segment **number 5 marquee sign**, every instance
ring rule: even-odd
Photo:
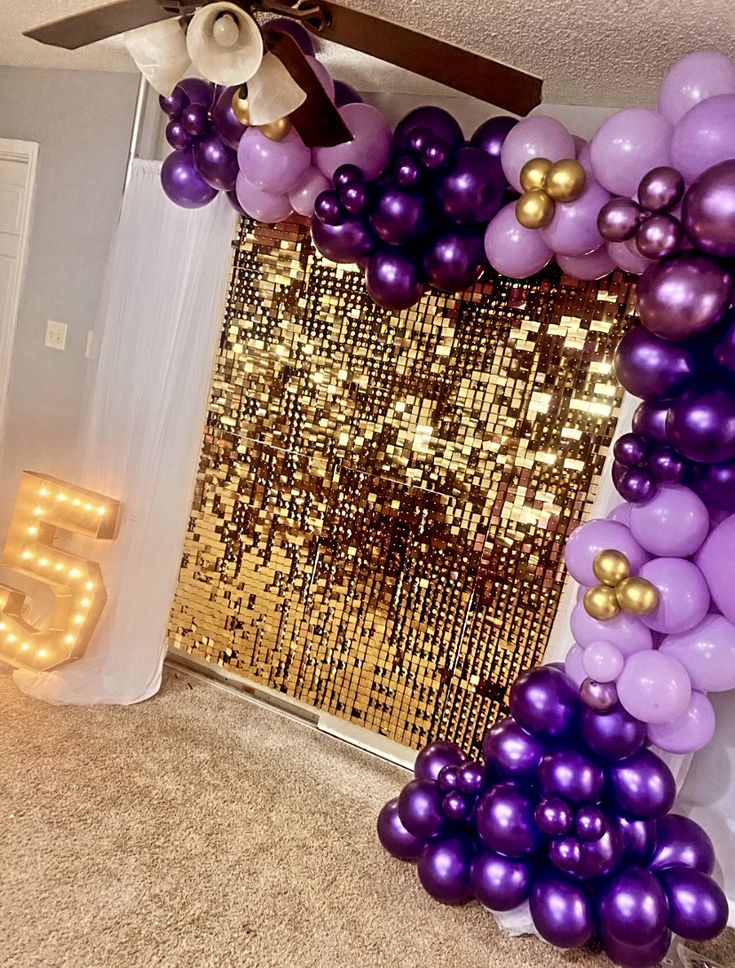
[[[101,614],[107,597],[100,567],[95,561],[66,550],[69,535],[95,540],[111,540],[116,536],[121,508],[120,502],[36,472],[24,471],[22,477],[1,564],[19,574],[43,583],[54,595],[53,613],[46,627],[37,627],[28,620],[25,591],[0,583],[0,659],[13,665],[26,667],[39,671],[49,669],[83,654]]]

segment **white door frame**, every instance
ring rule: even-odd
[[[39,149],[39,143],[0,138],[0,161],[23,164],[27,166],[27,179],[24,200],[14,283],[11,297],[9,323],[4,332],[0,330],[0,454],[2,454],[6,426],[8,394],[14,345],[28,257],[32,208],[35,191]]]

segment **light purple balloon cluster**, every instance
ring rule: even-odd
[[[597,583],[592,567],[596,554],[611,548],[627,556],[633,574],[650,581],[658,591],[659,605],[648,615],[638,616],[623,612],[608,621],[591,618],[580,600],[571,617],[571,630],[574,640],[566,659],[566,672],[580,688],[581,698],[593,708],[606,709],[618,702],[630,715],[647,724],[648,740],[670,753],[688,753],[703,748],[713,735],[716,717],[706,693],[735,689],[735,608],[731,603],[735,585],[722,570],[725,522],[715,526],[703,502],[693,491],[679,484],[665,484],[648,502],[615,509],[612,520],[593,520],[579,527],[566,543],[565,556],[569,573],[585,590]],[[735,518],[729,518],[731,534]]]
[[[555,946],[569,948],[584,945],[596,935],[615,962],[633,968],[655,965],[668,949],[672,930],[689,939],[706,940],[717,935],[726,925],[728,909],[724,894],[711,877],[715,851],[705,832],[693,821],[669,813],[676,792],[673,777],[666,765],[644,746],[646,727],[618,705],[604,714],[583,705],[571,680],[556,666],[542,666],[521,674],[510,693],[510,717],[495,724],[483,737],[483,766],[469,761],[457,745],[441,742],[431,744],[417,756],[414,779],[380,811],[377,825],[380,842],[393,856],[417,861],[419,881],[431,896],[445,903],[463,903],[474,898],[491,911],[507,912],[527,904],[537,933]]]

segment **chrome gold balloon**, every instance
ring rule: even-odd
[[[625,611],[638,616],[648,615],[655,610],[659,602],[659,593],[655,586],[646,579],[638,577],[629,577],[620,582],[615,589],[615,593],[618,604]]]
[[[283,117],[272,122],[259,126],[260,132],[266,137],[274,141],[281,141],[288,135],[292,128],[292,125],[288,117]]]
[[[552,199],[557,202],[568,202],[573,201],[580,197],[585,188],[587,179],[585,169],[576,160],[564,159],[551,165],[546,173],[544,185],[545,190]]]
[[[602,621],[606,621],[618,616],[620,609],[615,590],[607,585],[597,585],[588,589],[584,595],[583,604],[586,612],[593,618]]]
[[[607,549],[598,553],[593,562],[592,568],[595,576],[602,584],[613,587],[629,577],[631,573],[630,563],[624,554],[614,549]]]
[[[246,125],[250,124],[249,106],[247,98],[242,96],[242,89],[240,88],[233,93],[232,104],[232,108],[234,116],[241,124]]]
[[[548,170],[553,166],[550,160],[542,157],[537,157],[526,162],[521,170],[519,178],[522,189],[527,192],[544,187]]]
[[[517,200],[515,210],[517,221],[524,227],[530,229],[539,229],[549,224],[554,214],[554,203],[543,189],[538,188],[526,192]]]

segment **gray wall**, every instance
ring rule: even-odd
[[[0,137],[38,142],[40,147],[29,251],[14,353],[4,453],[0,473],[0,539],[3,543],[19,473],[26,467],[74,479],[77,438],[88,361],[85,357],[88,330],[93,329],[107,255],[118,212],[127,157],[137,85],[137,75],[90,72],[35,70],[0,67]],[[62,352],[44,348],[46,320],[55,319],[68,324],[66,351]]]

